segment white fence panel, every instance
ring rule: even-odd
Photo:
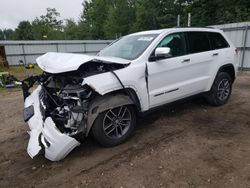
[[[21,60],[25,63],[36,63],[36,58],[48,52],[61,52],[89,54],[95,54],[112,42],[111,40],[77,40],[73,41],[72,40],[68,41],[0,41],[0,46],[4,46],[5,51],[7,60],[10,66],[11,65],[18,65],[20,60]]]

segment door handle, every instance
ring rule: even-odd
[[[184,63],[187,62],[185,63],[190,62],[190,59],[184,59],[180,62]]]
[[[218,53],[213,53],[212,57],[213,56],[218,56],[220,54]]]

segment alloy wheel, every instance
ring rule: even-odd
[[[113,139],[117,139],[121,137],[126,134],[130,127],[132,118],[131,115],[130,111],[126,106],[122,106],[120,107],[114,108],[107,111],[104,117],[103,122],[103,128],[105,135]]]
[[[217,93],[218,98],[222,101],[226,100],[228,97],[230,93],[230,84],[228,79],[223,79],[219,82],[218,86]]]

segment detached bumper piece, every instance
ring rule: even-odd
[[[58,130],[53,121],[49,116],[45,121],[44,125],[44,129],[42,131],[42,138],[44,138],[45,143],[42,141],[44,143],[45,149],[45,157],[50,160],[53,161],[58,161],[62,159],[68,155],[76,146],[80,145],[80,143],[73,138],[64,134],[63,134]]]
[[[27,151],[31,158],[35,157],[42,149],[44,149],[46,158],[52,161],[58,161],[66,157],[75,147],[81,144],[75,139],[67,135],[62,133],[59,131],[51,117],[47,117],[44,121],[40,109],[39,94],[41,90],[41,86],[38,86],[37,89],[32,92],[25,100],[24,120],[27,122],[31,131],[29,131],[30,139],[28,144]]]
[[[34,106],[32,105],[24,109],[23,114],[24,121],[27,122],[34,114]]]

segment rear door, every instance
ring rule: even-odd
[[[218,54],[215,50],[214,52],[211,43],[209,39],[209,32],[191,31],[193,32],[188,32],[186,33],[188,41],[188,53],[192,55],[192,59],[193,59],[192,65],[196,67],[196,68],[193,73],[194,74],[196,75],[197,80],[197,84],[200,84],[199,89],[200,91],[204,91],[208,89],[208,86],[211,81],[212,76],[214,71],[215,71],[216,64],[218,60]]]
[[[148,70],[148,85],[149,91],[150,107],[153,107],[170,102],[189,96],[202,92],[206,88],[209,78],[208,69],[213,59],[212,58],[210,44],[206,33],[198,32],[189,32],[185,33],[176,33],[167,35],[158,45],[160,47],[165,46],[170,47],[172,53],[172,57],[164,59],[153,61],[147,62]]]
[[[210,41],[211,47],[212,49],[211,54],[213,58],[213,65],[210,66],[210,72],[211,77],[210,78],[210,82],[208,85],[207,90],[209,90],[210,89],[216,75],[220,67],[225,64],[233,64],[235,60],[234,57],[235,59],[234,53],[235,55],[235,48],[230,48],[230,46],[221,33],[217,32],[209,32],[207,33]]]

